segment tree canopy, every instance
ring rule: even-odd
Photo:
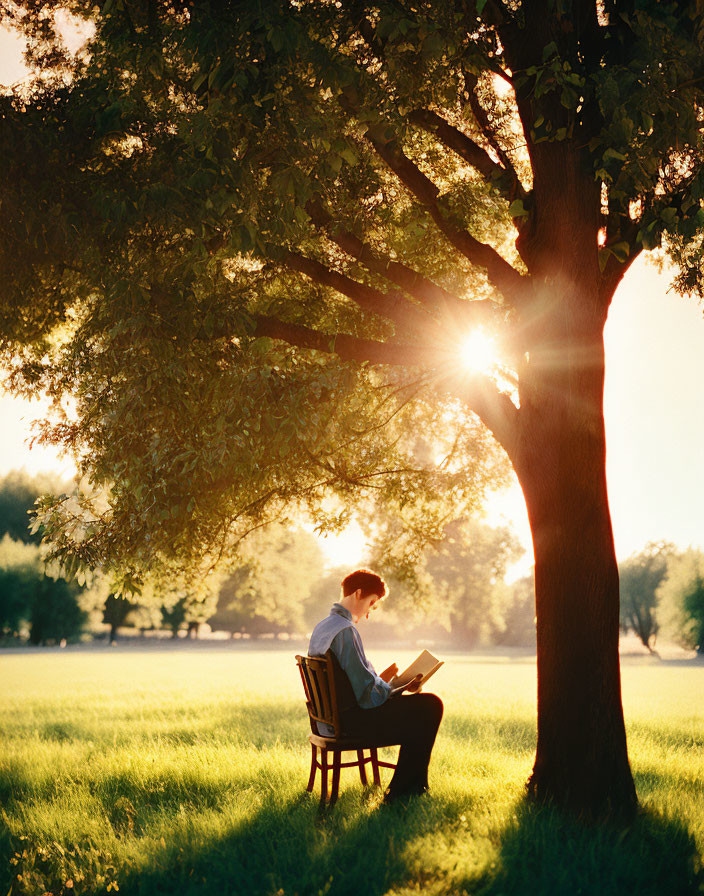
[[[448,397],[445,380],[503,437],[501,414],[513,417],[510,369],[501,393],[482,376],[456,377],[458,339],[473,326],[509,322],[502,345],[509,369],[520,359],[522,311],[530,305],[542,212],[530,160],[566,143],[578,142],[602,195],[600,266],[607,290],[642,248],[658,245],[666,232],[688,288],[701,286],[700,53],[700,21],[695,3],[630,3],[379,5],[274,2],[252,6],[211,2],[72,3],[66,8],[89,24],[87,46],[72,57],[62,43],[52,4],[37,2],[4,13],[4,21],[24,31],[35,77],[2,101],[3,178],[2,257],[3,346],[17,385],[76,395],[77,416],[54,425],[50,436],[76,450],[90,476],[78,554],[89,564],[110,554],[152,563],[158,555],[209,552],[298,497],[317,509],[326,488],[361,490],[388,499],[451,494],[458,511],[497,474],[496,456],[464,408]],[[432,430],[435,447],[424,463],[408,462],[416,432]],[[55,505],[53,531],[76,532],[76,510]],[[551,18],[539,41],[534,33],[540,12]],[[285,342],[317,350],[301,353]]]

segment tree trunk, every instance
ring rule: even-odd
[[[539,801],[550,801],[582,816],[632,815],[637,803],[629,766],[621,698],[619,652],[619,585],[606,485],[603,404],[604,353],[603,348],[603,316],[584,309],[595,308],[593,297],[574,295],[575,303],[560,311],[559,319],[545,324],[554,333],[532,352],[522,378],[520,443],[514,462],[526,499],[535,553],[538,685],[538,741],[534,768],[528,784],[529,793]]]

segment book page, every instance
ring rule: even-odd
[[[436,658],[428,650],[423,650],[420,654],[407,669],[402,672],[394,679],[393,684],[394,688],[402,687],[419,674],[423,676],[421,684],[427,680],[443,663]]]

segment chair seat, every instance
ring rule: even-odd
[[[349,737],[337,737],[309,734],[309,741],[316,746],[322,749],[333,750],[354,750],[395,746],[399,744],[398,740],[390,739],[371,739],[368,737],[361,737],[357,738]]]

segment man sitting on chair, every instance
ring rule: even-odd
[[[323,656],[330,650],[349,680],[357,705],[344,709],[342,721],[345,734],[354,737],[373,737],[400,744],[398,762],[384,800],[390,802],[411,795],[424,793],[428,788],[428,767],[432,750],[443,712],[443,702],[434,694],[411,693],[402,697],[402,690],[419,691],[419,677],[404,687],[394,687],[394,679],[399,671],[395,663],[378,675],[366,657],[356,623],[378,605],[386,593],[386,585],[378,574],[361,568],[346,576],[342,582],[342,598],[332,606],[329,616],[317,624],[312,634],[308,651],[310,656]],[[331,735],[332,731],[321,730],[328,727],[318,723],[322,736]]]

